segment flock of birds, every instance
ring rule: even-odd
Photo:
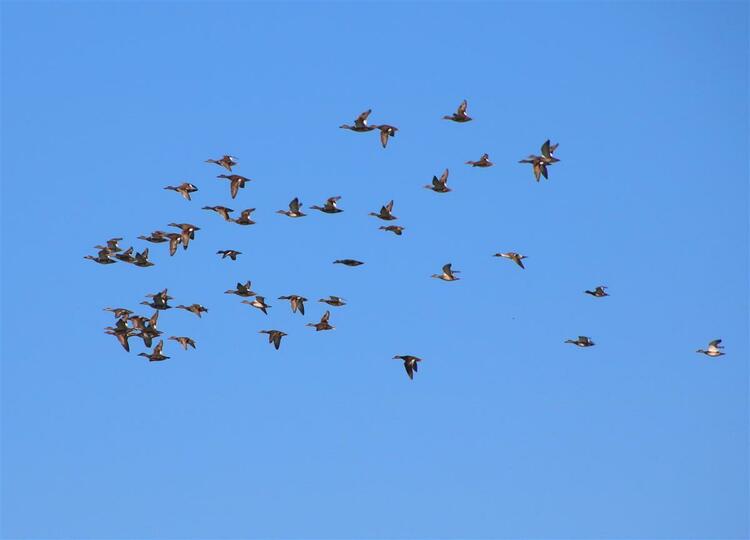
[[[170,358],[163,354],[164,342],[161,338],[154,347],[153,341],[164,333],[157,328],[159,312],[173,308],[183,309],[200,317],[209,310],[200,304],[170,306],[168,290],[146,295],[151,300],[139,302],[155,310],[150,317],[140,316],[125,308],[103,308],[114,314],[116,324],[105,328],[105,333],[114,336],[126,351],[130,351],[129,338],[140,338],[150,353],[138,353],[152,361],[162,361]],[[96,245],[97,254],[83,257],[103,265],[113,264],[119,261],[141,267],[153,266],[148,247],[137,253],[132,246],[124,250],[118,245],[122,238],[112,238],[103,245]],[[167,232],[158,230],[137,238],[153,244],[168,243],[170,256],[174,255],[180,245],[186,250],[200,228],[190,223],[169,223],[176,230]],[[548,168],[559,161],[554,155],[558,145],[547,140],[541,146],[540,155],[530,155],[518,163],[531,164],[534,177],[538,183],[541,177],[548,179]],[[229,154],[220,158],[205,160],[227,170],[231,174],[221,174],[216,178],[228,180],[231,198],[235,199],[240,191],[252,179],[233,173],[233,168],[238,165],[237,159]],[[371,125],[367,123],[371,108],[359,115],[352,125],[344,124],[339,127],[359,133],[379,130],[381,145],[386,148],[390,138],[395,136],[398,128],[387,124]],[[267,315],[270,307],[265,298],[250,289],[252,282],[248,281],[224,292],[244,298],[241,303],[257,309]],[[243,226],[253,225],[252,215],[256,208],[248,208],[240,212],[239,217],[232,218],[233,209],[223,206],[203,206],[203,210],[213,211],[226,221]],[[412,355],[396,355],[392,358],[402,361],[408,377],[412,379],[422,359]],[[449,173],[447,168],[440,177],[435,176],[425,188],[443,194],[451,191],[447,184]],[[294,219],[306,216],[297,197],[288,203],[288,209],[281,209],[276,212]],[[453,114],[442,118],[463,124],[472,120],[467,111],[468,101],[464,100]],[[335,214],[344,211],[337,206],[340,196],[327,198],[323,206],[314,205],[309,208],[328,214]],[[185,182],[177,186],[167,186],[163,189],[178,192],[187,202],[198,189],[193,183]],[[305,314],[305,297],[295,294],[278,297],[289,302],[293,313]],[[399,219],[393,214],[394,201],[392,199],[378,211],[368,214],[387,222]],[[449,262],[442,267],[442,272],[430,277],[445,281],[457,281],[459,272]],[[707,348],[695,351],[713,358],[724,355],[720,338],[710,342]],[[277,329],[258,331],[268,336],[268,342],[278,350],[286,333]],[[317,331],[325,331],[335,329],[330,323],[330,311],[326,310],[317,323],[306,323]],[[511,260],[523,270],[526,256],[515,252],[499,252],[493,256]],[[195,340],[186,336],[171,336],[167,339],[175,341],[184,349],[196,348]],[[564,341],[582,348],[592,347],[596,344],[587,335]],[[606,286],[601,285],[583,292],[596,298],[609,297]],[[467,165],[484,168],[494,166],[485,152],[478,161],[466,161]],[[332,307],[342,307],[347,303],[336,295],[318,300]],[[216,255],[236,261],[241,252],[234,249],[218,250]],[[401,237],[404,230],[402,226],[391,224],[378,227]],[[354,259],[338,259],[332,263],[355,267],[366,263]]]

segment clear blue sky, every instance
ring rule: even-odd
[[[2,3],[2,533],[5,538],[748,538],[748,4],[744,2],[595,3],[260,3],[6,2]],[[169,362],[150,364],[101,331],[112,319],[103,306],[137,307],[145,294],[167,287],[177,303],[203,303],[210,311],[201,319],[177,309],[161,314],[160,329],[195,338],[199,349],[185,353],[168,341]],[[109,237],[124,236],[126,245],[146,246],[135,238],[176,220],[202,226],[189,250],[169,259],[164,246],[151,246],[155,267],[99,266],[81,258]],[[326,306],[310,302],[307,316],[294,315],[278,296],[295,293],[314,299],[333,293],[350,303],[331,312],[335,331],[317,333],[303,324],[318,319]],[[274,213],[297,195],[306,207],[338,194],[345,213],[292,220]],[[530,167],[516,161],[537,150],[546,137],[560,143],[550,180],[535,184]],[[231,202],[219,168],[202,161],[227,152],[239,157],[237,172],[255,180]],[[391,123],[401,129],[385,151],[376,136],[337,129],[369,107],[372,123]],[[248,278],[273,306],[268,317],[222,292]],[[234,227],[200,206],[257,207],[256,226]],[[366,214],[391,199],[406,233],[400,238],[376,229],[382,223]],[[421,187],[447,166],[453,193],[440,196]],[[424,357],[415,381],[409,381],[394,354]],[[724,338],[727,355],[716,360],[694,353],[714,338]],[[191,204],[161,187],[184,181],[199,185]],[[449,284],[428,277],[449,260],[464,279]],[[528,255],[526,271],[491,254],[511,249]],[[466,97],[473,123],[442,121]],[[286,330],[281,351],[274,351],[258,329]],[[487,151],[496,166],[474,170],[463,163]],[[581,334],[591,336],[597,346],[581,350],[562,341]],[[611,298],[593,299],[582,290],[608,284]],[[235,264],[213,254],[228,247],[245,253]],[[359,269],[331,265],[336,258],[362,259]]]

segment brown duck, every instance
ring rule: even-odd
[[[465,163],[475,167],[491,167],[493,164],[489,159],[488,153],[484,153],[478,161],[468,161]]]
[[[505,258],[511,260],[517,264],[517,265],[523,269],[526,269],[523,263],[523,259],[528,258],[527,256],[519,254],[515,252],[508,252],[506,253],[498,253],[494,254],[494,257],[498,257]]]
[[[414,373],[418,371],[418,362],[423,361],[419,358],[414,356],[408,355],[397,355],[392,358],[394,359],[398,359],[403,361],[405,370],[409,378],[413,380]]]
[[[341,264],[347,266],[354,267],[365,264],[364,263],[364,262],[352,259],[342,259],[340,260],[336,260],[332,263],[335,264]]]
[[[319,299],[319,302],[325,303],[331,306],[336,307],[340,307],[346,305],[344,299],[336,296],[331,295],[326,299]]]
[[[430,189],[438,193],[446,193],[452,191],[447,185],[449,170],[446,168],[440,178],[433,176],[432,183],[424,186],[425,188]]]
[[[380,130],[380,138],[383,148],[386,148],[389,138],[394,137],[396,132],[398,128],[386,124],[382,124],[384,125],[372,126]]]
[[[171,358],[162,354],[163,345],[163,340],[160,340],[153,350],[152,354],[147,354],[143,352],[139,353],[138,356],[142,356],[147,358],[151,361],[161,361]]]
[[[260,310],[267,315],[267,308],[273,307],[265,303],[265,298],[262,296],[255,296],[255,299],[252,301],[243,300],[241,303],[249,305],[256,308]]]
[[[137,238],[141,240],[147,241],[153,243],[163,243],[168,241],[167,234],[166,232],[157,230],[152,232],[149,236],[138,236]]]
[[[337,201],[341,199],[341,196],[335,196],[327,199],[323,207],[318,206],[314,205],[309,208],[313,209],[318,210],[322,212],[330,214],[339,213],[343,211],[337,207]]]
[[[396,236],[401,236],[405,228],[402,226],[394,225],[390,225],[388,226],[381,226],[380,225],[379,230],[384,230],[389,232],[393,232]]]
[[[262,330],[258,333],[267,334],[268,336],[268,341],[273,344],[276,350],[278,350],[280,346],[282,338],[288,334],[278,330]]]
[[[585,290],[584,292],[595,297],[602,297],[609,296],[609,295],[605,290],[608,288],[605,286],[597,286],[593,291],[589,290]]]
[[[120,318],[114,327],[106,327],[105,330],[106,334],[115,336],[124,349],[129,353],[130,349],[128,339],[132,336],[134,331],[130,328],[127,325],[126,319]]]
[[[550,141],[548,139],[541,147],[542,156],[530,155],[525,159],[519,161],[519,163],[526,163],[531,164],[536,181],[539,182],[541,176],[548,180],[548,171],[547,166],[559,161],[559,160],[552,155],[559,144],[550,145]]]
[[[301,217],[306,215],[300,209],[301,204],[296,196],[289,204],[289,210],[278,210],[277,213],[285,215],[289,217],[296,218]]]
[[[222,255],[222,259],[229,257],[232,261],[236,261],[238,255],[242,254],[242,252],[230,249],[231,250],[220,250],[216,253]]]
[[[257,294],[251,290],[251,281],[248,280],[244,285],[238,282],[236,290],[229,290],[225,291],[225,294],[234,294],[243,297],[247,297],[254,296]]]
[[[289,300],[290,302],[292,312],[296,313],[298,309],[303,316],[305,312],[304,309],[304,304],[307,300],[307,298],[297,295],[291,295],[287,296],[282,296],[278,298],[284,300]]]
[[[314,327],[317,331],[321,331],[334,329],[334,327],[329,324],[330,311],[326,311],[323,315],[318,323],[307,323],[306,327],[307,326]]]
[[[231,172],[232,171],[232,167],[237,165],[237,160],[235,157],[228,155],[223,155],[220,159],[216,160],[212,159],[207,159],[206,162],[216,164],[226,169]]]
[[[376,126],[367,126],[367,117],[371,114],[372,110],[368,109],[359,115],[354,121],[354,125],[343,124],[339,127],[345,129],[357,132],[363,132],[372,131]]]
[[[227,207],[221,206],[205,206],[201,209],[206,210],[213,211],[220,215],[225,221],[233,221],[229,214],[235,210]]]
[[[430,277],[440,279],[446,281],[455,281],[461,279],[454,275],[461,272],[459,271],[452,270],[452,264],[447,262],[442,268],[442,274],[434,274]]]
[[[456,112],[451,115],[447,115],[442,118],[450,120],[461,123],[470,121],[473,119],[466,114],[468,104],[466,99],[464,99],[458,108]]]
[[[184,350],[188,350],[188,345],[194,349],[196,348],[196,343],[192,338],[183,336],[172,336],[167,339],[176,341],[182,346]]]
[[[169,240],[169,250],[170,256],[173,256],[176,252],[178,245],[182,243],[182,233],[175,233],[169,232],[171,233],[165,233],[165,237]]]
[[[194,225],[187,223],[178,224],[176,223],[170,223],[169,226],[177,227],[181,229],[181,242],[183,246],[183,249],[187,250],[190,240],[195,238],[195,232],[201,229]]]
[[[699,353],[704,354],[710,357],[717,357],[726,354],[720,350],[724,348],[721,344],[722,339],[717,339],[710,342],[707,350],[699,349],[695,352]]]
[[[242,211],[239,218],[231,220],[236,224],[245,226],[257,223],[250,218],[250,214],[256,210],[255,208],[250,208]]]
[[[89,255],[84,256],[84,259],[88,259],[100,264],[109,264],[116,263],[116,260],[110,258],[111,253],[108,249],[104,248],[99,250],[97,256],[93,256]]]
[[[119,237],[117,238],[113,238],[106,241],[106,246],[95,246],[95,248],[100,249],[107,249],[111,253],[116,253],[122,251],[122,249],[119,245],[119,241],[123,240],[123,238]]]
[[[208,312],[208,309],[199,304],[195,303],[188,306],[181,305],[175,306],[179,309],[183,309],[192,313],[196,315],[200,318],[204,312]]]
[[[120,253],[115,253],[115,258],[123,262],[128,263],[134,263],[135,259],[133,255],[134,248],[131,246],[126,250]]]
[[[141,331],[137,336],[143,339],[144,345],[149,349],[152,345],[152,340],[163,333],[157,329],[159,311],[155,311],[153,315],[148,319],[140,317],[137,320],[131,319],[135,327]]]
[[[383,220],[394,220],[398,218],[392,214],[392,210],[394,205],[394,201],[392,200],[382,207],[379,213],[371,212],[368,215],[376,217]]]
[[[252,181],[252,180],[246,177],[239,175],[234,174],[230,175],[225,175],[223,174],[216,177],[219,178],[226,179],[230,181],[230,194],[232,199],[236,198],[239,189],[245,187],[246,183]]]
[[[154,309],[158,310],[162,310],[171,309],[172,306],[167,305],[169,300],[174,298],[168,295],[168,289],[165,289],[157,293],[153,294],[149,294],[145,295],[153,300],[150,303],[146,301],[141,302],[141,304],[150,306]]]
[[[143,267],[147,267],[152,266],[155,264],[148,260],[149,254],[149,249],[147,248],[140,253],[136,253],[134,262],[132,263],[136,266]]]
[[[127,320],[133,313],[132,311],[124,308],[114,308],[108,307],[102,310],[112,312],[117,319],[123,319]]]
[[[595,344],[589,337],[585,336],[580,336],[575,340],[569,339],[564,342],[566,343],[570,343],[582,348],[594,346]]]
[[[167,186],[163,188],[166,190],[171,190],[180,193],[186,200],[191,201],[191,193],[198,191],[198,188],[194,185],[188,182],[184,182],[178,186]]]

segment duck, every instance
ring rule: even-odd
[[[139,353],[138,356],[142,356],[147,358],[151,361],[161,361],[171,358],[162,354],[163,344],[164,346],[163,340],[160,340],[153,350],[152,354],[147,354],[143,352]]]
[[[386,124],[374,126],[373,127],[380,130],[380,140],[383,148],[386,148],[389,138],[395,136],[396,131],[398,131],[398,128]]]
[[[253,301],[244,300],[240,303],[246,304],[261,310],[264,314],[268,315],[266,310],[272,306],[266,304],[264,296],[258,296],[256,295]]]
[[[329,324],[330,311],[326,311],[323,315],[318,323],[307,323],[306,326],[314,327],[318,331],[331,330],[335,328]]]
[[[217,178],[226,179],[230,181],[230,194],[232,199],[236,198],[239,189],[244,188],[246,183],[253,181],[246,177],[237,174],[227,175],[222,174],[217,176]]]
[[[177,227],[181,229],[181,242],[185,251],[188,247],[190,240],[195,238],[195,232],[201,229],[194,225],[187,223],[170,223],[169,226]]]
[[[442,274],[434,274],[430,277],[440,279],[446,281],[455,281],[461,279],[454,275],[461,272],[459,271],[452,270],[452,264],[447,262],[442,268]]]
[[[171,336],[167,339],[176,341],[182,346],[184,350],[187,350],[189,346],[196,350],[196,343],[192,338],[183,336]]]
[[[222,255],[222,259],[229,257],[232,261],[236,261],[237,257],[237,256],[242,254],[243,253],[235,250],[230,249],[228,250],[220,250],[215,253],[218,254]]]
[[[296,313],[298,309],[303,316],[305,312],[304,309],[304,304],[307,300],[307,298],[297,295],[290,295],[286,296],[281,296],[277,299],[285,300],[289,300],[290,302],[292,312]]]
[[[146,236],[142,235],[137,237],[138,239],[146,241],[153,243],[163,243],[168,241],[167,234],[166,232],[157,230],[158,231],[153,231],[150,235]]]
[[[695,352],[704,354],[710,357],[717,357],[726,354],[719,349],[725,348],[721,345],[722,339],[717,339],[709,342],[707,350],[699,349]]]
[[[84,256],[84,259],[88,259],[100,264],[110,264],[118,262],[110,257],[111,253],[107,248],[98,251],[97,256],[93,256],[89,255]]]
[[[232,167],[237,165],[237,159],[230,155],[223,155],[220,159],[216,160],[212,159],[207,159],[206,162],[216,164],[226,169],[231,172],[232,171]]]
[[[346,305],[344,299],[337,296],[330,295],[329,298],[323,299],[319,299],[318,301],[329,305],[335,307],[340,307]]]
[[[171,233],[165,233],[165,237],[169,240],[169,250],[170,256],[173,256],[176,252],[178,244],[179,246],[182,242],[182,233],[175,233],[169,232]]]
[[[341,264],[347,266],[354,267],[365,264],[365,263],[357,260],[351,259],[339,259],[341,260],[336,260],[332,263],[335,264]]]
[[[403,361],[405,370],[410,380],[413,380],[414,373],[418,371],[418,362],[421,362],[423,360],[418,357],[410,355],[397,355],[392,358],[394,359],[398,359]]]
[[[202,305],[195,303],[188,306],[181,305],[175,306],[179,309],[183,309],[192,313],[196,315],[201,319],[201,314],[209,310]]]
[[[465,163],[475,167],[490,167],[494,165],[489,159],[489,155],[485,152],[478,161],[468,161]]]
[[[250,218],[250,214],[256,210],[255,208],[249,208],[242,211],[239,218],[231,220],[236,224],[245,226],[248,225],[252,225],[257,223]]]
[[[351,130],[355,132],[365,132],[372,131],[376,126],[367,126],[367,117],[371,114],[372,110],[368,109],[360,114],[354,121],[354,125],[342,124],[339,128]]]
[[[205,206],[201,209],[206,210],[213,211],[220,215],[225,221],[233,221],[229,214],[235,210],[227,207],[221,206]]]
[[[134,249],[131,245],[127,250],[115,254],[115,258],[123,262],[128,263],[132,263],[136,260],[132,254]]]
[[[339,213],[343,211],[337,207],[337,201],[341,199],[341,196],[334,196],[327,199],[323,207],[318,206],[314,205],[309,208],[313,209],[318,210],[322,212],[330,214]]]
[[[102,309],[105,311],[112,312],[117,319],[123,319],[127,320],[133,313],[132,311],[124,308],[115,308],[107,307]]]
[[[393,232],[396,236],[401,236],[403,232],[406,229],[402,226],[394,225],[390,225],[388,226],[381,226],[380,225],[379,230],[384,230],[389,232]]]
[[[180,193],[186,200],[191,201],[191,193],[199,191],[195,185],[185,182],[177,186],[167,186],[163,188],[166,190],[171,190]]]
[[[542,156],[530,155],[525,159],[520,160],[519,163],[526,163],[531,164],[536,181],[539,182],[541,176],[548,180],[548,173],[547,166],[560,161],[552,155],[559,145],[559,144],[551,145],[548,139],[541,147]]]
[[[604,291],[608,288],[605,286],[597,286],[593,291],[589,290],[585,290],[584,292],[595,297],[602,297],[609,296],[609,294]]]
[[[447,193],[451,191],[451,190],[447,185],[449,170],[446,168],[440,178],[433,176],[432,183],[424,186],[425,188],[430,189],[438,193]]]
[[[132,263],[136,266],[141,267],[145,267],[154,266],[154,263],[148,260],[149,254],[149,249],[147,248],[140,253],[136,253],[134,262]]]
[[[464,99],[458,108],[456,112],[451,115],[447,115],[442,118],[444,119],[451,120],[455,122],[464,123],[472,120],[472,118],[468,116],[466,112],[468,104],[466,99]]]
[[[151,303],[144,301],[141,302],[142,305],[147,305],[157,310],[162,310],[171,309],[172,306],[168,306],[168,300],[173,299],[173,297],[168,295],[168,289],[166,288],[158,293],[152,294],[148,294],[145,296],[152,299]]]
[[[548,164],[556,163],[560,161],[559,159],[554,157],[553,155],[560,143],[550,144],[550,140],[548,138],[543,144],[540,149],[542,156],[543,160]]]
[[[523,269],[526,269],[523,263],[523,259],[528,258],[527,256],[519,254],[515,252],[508,252],[506,253],[498,253],[494,254],[494,257],[499,257],[508,259],[514,261],[517,265]]]
[[[118,341],[127,352],[130,352],[130,349],[128,340],[133,334],[133,329],[129,328],[127,325],[126,319],[120,318],[114,327],[105,327],[105,333],[116,337]]]
[[[236,290],[229,290],[225,291],[225,294],[234,294],[243,297],[247,297],[254,296],[257,294],[251,290],[251,281],[248,280],[244,285],[238,281]]]
[[[122,249],[119,245],[119,241],[124,239],[120,237],[116,237],[118,238],[113,238],[106,241],[106,246],[95,246],[95,248],[100,249],[107,249],[111,253],[116,253],[122,251]]]
[[[268,336],[268,341],[273,344],[277,351],[280,347],[281,341],[284,336],[287,336],[287,334],[281,331],[277,330],[262,330],[258,333],[267,334]]]
[[[368,215],[376,217],[383,220],[395,220],[398,218],[392,214],[392,210],[394,205],[394,201],[392,200],[382,207],[379,213],[371,212]]]
[[[286,216],[294,218],[301,217],[307,215],[300,211],[301,204],[296,196],[289,204],[289,210],[278,210],[277,213],[286,215]]]
[[[134,327],[137,323],[140,333],[136,335],[143,340],[145,346],[149,349],[152,345],[152,340],[163,333],[157,329],[159,311],[155,311],[153,315],[148,319],[140,318],[139,322],[133,321]]]
[[[568,339],[564,343],[570,343],[582,348],[594,346],[595,344],[589,337],[585,336],[580,336],[575,340]]]

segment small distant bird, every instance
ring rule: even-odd
[[[91,260],[100,264],[109,264],[116,263],[116,260],[110,258],[111,252],[106,248],[99,250],[97,256],[86,255],[84,258],[85,259]]]
[[[414,356],[408,355],[397,355],[392,358],[394,359],[398,359],[403,361],[405,370],[409,378],[413,380],[414,373],[418,371],[418,362],[423,361],[419,358]]]
[[[198,191],[198,188],[194,185],[188,182],[184,182],[178,186],[167,186],[163,188],[166,190],[172,190],[181,194],[186,200],[191,201],[191,193]]]
[[[382,124],[384,125],[372,126],[380,130],[380,138],[383,148],[386,148],[389,138],[395,136],[396,131],[398,131],[398,128],[386,124]]]
[[[568,339],[564,343],[570,343],[582,348],[594,346],[595,344],[589,337],[585,336],[580,336],[575,340]]]
[[[113,238],[106,241],[107,246],[95,246],[95,248],[100,249],[107,249],[111,253],[116,253],[122,251],[122,249],[117,242],[121,241],[124,238],[119,237],[117,238]]]
[[[233,221],[229,214],[235,210],[227,207],[221,206],[205,206],[201,209],[213,211],[220,215],[225,221]]]
[[[340,128],[346,129],[357,132],[366,132],[375,129],[375,126],[367,126],[367,117],[371,114],[372,110],[368,109],[359,115],[354,121],[354,125],[351,126],[346,124],[341,124]]]
[[[452,121],[461,123],[470,121],[473,119],[468,116],[466,112],[468,104],[466,99],[464,99],[458,108],[456,112],[451,115],[447,115],[443,117],[443,119],[452,120]]]
[[[584,292],[595,297],[603,297],[608,296],[610,295],[604,291],[608,288],[605,286],[597,286],[593,291],[589,290],[585,290]]]
[[[494,164],[489,160],[489,155],[485,152],[478,161],[468,161],[465,163],[475,167],[490,167]]]
[[[342,259],[340,260],[336,260],[332,263],[335,264],[340,264],[352,267],[354,267],[365,264],[364,263],[364,262],[352,259]]]
[[[246,304],[261,310],[264,314],[268,314],[266,310],[272,306],[266,304],[264,296],[255,296],[255,300],[251,301],[244,300],[240,303]]]
[[[183,309],[192,313],[196,315],[201,319],[201,314],[208,311],[208,309],[199,304],[195,303],[188,306],[181,305],[175,306],[179,309]]]
[[[707,350],[699,349],[695,352],[704,354],[710,357],[717,357],[726,354],[719,349],[725,348],[719,344],[723,341],[721,339],[717,339],[710,342]]]
[[[232,261],[236,261],[238,255],[239,255],[243,253],[235,250],[230,249],[228,250],[220,250],[216,253],[222,255],[222,259],[229,257]]]
[[[517,265],[523,269],[526,269],[522,261],[529,257],[513,252],[508,252],[506,253],[497,253],[493,255],[496,257],[500,257],[505,258],[511,260],[517,264]]]
[[[547,166],[560,161],[552,155],[558,146],[558,144],[550,145],[550,141],[548,139],[541,147],[542,156],[530,155],[525,159],[520,160],[519,163],[526,163],[531,164],[536,181],[539,182],[541,176],[548,180],[548,173]]]
[[[341,196],[335,196],[327,199],[323,207],[318,206],[314,205],[309,208],[313,209],[318,210],[322,212],[331,214],[338,213],[344,211],[337,207],[337,201],[341,199]]]
[[[152,354],[147,354],[143,352],[139,353],[138,356],[142,356],[147,358],[151,361],[161,361],[171,358],[162,354],[163,344],[163,340],[160,340],[153,350]]]
[[[454,275],[461,272],[459,271],[452,270],[452,264],[447,262],[442,268],[442,274],[434,274],[430,277],[440,279],[446,281],[454,281],[461,279]]]
[[[440,178],[433,176],[432,183],[424,186],[425,188],[430,189],[438,193],[447,193],[451,191],[451,189],[447,187],[447,183],[449,174],[449,170],[446,168]]]
[[[132,263],[136,266],[143,267],[147,267],[155,265],[148,260],[149,254],[149,249],[147,248],[140,253],[136,253],[134,262]]]
[[[165,233],[166,238],[169,240],[169,250],[170,256],[173,256],[176,252],[178,245],[182,243],[182,233],[175,233],[169,232],[171,233]]]
[[[195,232],[201,229],[194,225],[187,223],[170,223],[169,226],[177,227],[181,229],[181,242],[185,251],[188,247],[190,240],[195,238]]]
[[[166,232],[157,230],[152,232],[149,236],[138,236],[137,238],[141,240],[147,241],[153,243],[163,243],[168,241],[167,234]]]
[[[173,298],[167,294],[167,289],[165,288],[164,290],[158,293],[154,294],[149,294],[145,296],[152,298],[152,302],[142,301],[141,304],[149,306],[157,310],[164,310],[171,309],[172,306],[168,306],[168,300]]]
[[[317,301],[325,303],[334,307],[340,307],[346,305],[344,299],[336,296],[331,295],[326,299],[320,299]]]
[[[254,296],[257,294],[251,290],[251,281],[248,280],[244,285],[238,281],[236,290],[229,290],[225,291],[225,294],[234,294],[243,297],[247,297]]]
[[[307,326],[314,327],[317,331],[321,331],[334,329],[334,327],[329,324],[330,311],[326,311],[323,315],[318,323],[307,323],[306,327]]]
[[[392,200],[382,207],[379,213],[370,212],[369,215],[377,217],[383,220],[394,220],[398,218],[392,214],[392,210],[394,205],[394,201]]]
[[[157,329],[159,311],[155,311],[153,315],[148,319],[140,317],[138,318],[131,318],[131,322],[133,323],[134,327],[140,330],[140,334],[136,335],[142,338],[144,345],[149,349],[152,345],[152,340],[163,333]]]
[[[391,232],[400,237],[405,229],[403,226],[392,225],[388,225],[390,226],[381,226],[380,225],[379,230],[383,230]]]
[[[298,309],[303,316],[305,312],[304,309],[304,304],[307,300],[307,298],[297,295],[291,295],[287,296],[280,296],[279,299],[285,300],[289,300],[290,302],[292,312],[296,313]]]
[[[307,215],[300,211],[301,204],[296,196],[289,204],[289,210],[278,210],[277,213],[286,215],[286,216],[295,218]]]
[[[127,250],[115,254],[115,258],[123,262],[128,263],[134,263],[135,259],[133,255],[132,256],[134,249],[131,245]]]
[[[262,330],[258,333],[268,334],[269,343],[273,343],[276,350],[278,350],[280,346],[282,338],[288,334],[278,330]]]
[[[237,165],[237,159],[230,155],[223,155],[220,159],[216,160],[212,159],[207,159],[206,162],[216,164],[227,169],[228,171],[232,172],[232,167]]]
[[[119,342],[128,353],[130,350],[128,339],[133,335],[133,330],[127,326],[126,319],[120,318],[114,327],[106,327],[105,332],[106,334],[115,336]]]
[[[228,179],[230,182],[230,194],[232,199],[236,198],[239,189],[244,188],[246,183],[252,181],[252,180],[243,176],[234,174],[230,175],[226,175],[222,174],[217,176],[217,178]]]
[[[133,311],[123,308],[114,308],[108,307],[102,310],[112,312],[117,319],[128,319],[131,314],[132,316]]]
[[[250,214],[256,210],[255,208],[249,208],[242,211],[239,218],[231,220],[236,224],[245,226],[257,223],[250,218]]]
[[[184,350],[187,350],[189,346],[195,349],[196,347],[195,341],[192,338],[183,336],[172,336],[167,339],[176,341],[182,346]]]

